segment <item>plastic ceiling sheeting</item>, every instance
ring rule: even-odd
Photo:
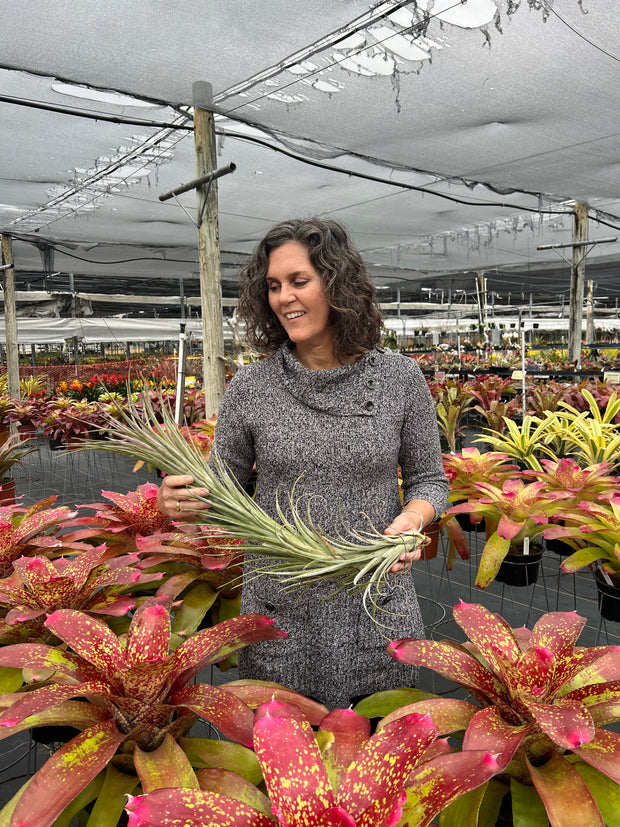
[[[557,252],[536,246],[571,241],[573,201],[587,201],[591,215],[589,239],[613,238],[620,227],[619,98],[620,21],[611,4],[593,0],[424,0],[414,1],[244,0],[179,0],[166,8],[146,0],[72,3],[68,0],[4,0],[0,64],[0,230],[12,235],[17,273],[34,279],[44,271],[83,274],[100,280],[156,279],[197,278],[198,269],[195,192],[161,203],[157,196],[195,177],[195,153],[190,125],[193,81],[212,83],[220,167],[234,161],[237,171],[218,180],[223,279],[234,280],[239,265],[268,225],[292,215],[330,214],[349,226],[377,282],[410,288],[429,275],[444,277],[467,272],[515,273],[535,289],[539,269],[569,269]],[[587,267],[620,260],[620,242],[592,247]],[[79,118],[84,111],[135,121],[129,124]],[[620,280],[611,276],[604,291],[620,296]],[[41,109],[41,104],[73,110],[73,114]]]
[[[450,332],[458,332],[462,335],[469,335],[476,336],[479,323],[478,319],[473,317],[456,319],[448,317],[437,318],[423,317],[413,318],[403,316],[386,318],[384,322],[385,329],[392,331],[401,336],[413,336],[416,330],[434,330]],[[521,323],[517,316],[505,316],[492,320],[500,331],[512,334],[518,333],[522,324],[526,331],[534,330],[547,331],[569,331],[569,319],[563,318],[523,319]],[[620,319],[602,319],[596,318],[596,328],[606,332],[620,331]],[[586,331],[586,324],[585,319],[581,330]]]
[[[90,318],[69,319],[17,319],[18,343],[22,345],[39,344],[57,344],[76,338],[85,344],[104,343],[150,342],[179,340],[181,320],[171,319]],[[185,333],[193,339],[202,339],[201,320],[186,320]],[[0,319],[0,340],[5,342],[5,330],[4,319]],[[225,323],[225,335],[229,337],[232,335]]]

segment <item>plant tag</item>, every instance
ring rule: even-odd
[[[603,380],[610,384],[615,384],[620,385],[620,371],[606,371],[603,375]]]
[[[607,585],[611,586],[615,585],[614,584],[610,576],[607,572],[602,569],[599,569],[600,572]]]
[[[513,370],[512,373],[511,378],[514,380],[522,380],[523,378],[523,371],[521,370]]]
[[[529,555],[530,553],[530,540],[529,536],[524,537],[523,548],[523,554],[525,555]]]

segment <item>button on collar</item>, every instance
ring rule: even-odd
[[[367,400],[364,404],[364,408],[368,411],[370,411],[374,410],[375,404],[372,400]]]

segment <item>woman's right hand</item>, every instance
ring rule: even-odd
[[[199,497],[207,497],[209,493],[208,488],[191,487],[194,481],[191,475],[167,475],[163,479],[157,494],[157,505],[161,512],[172,519],[195,520],[200,512],[210,509],[210,504],[196,498]]]

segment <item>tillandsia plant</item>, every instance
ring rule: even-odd
[[[109,421],[109,429],[113,438],[107,442],[95,442],[85,446],[93,449],[108,450],[137,459],[171,474],[191,474],[197,486],[209,488],[209,522],[232,540],[240,539],[246,542],[245,551],[257,554],[268,561],[267,565],[253,568],[249,575],[268,574],[278,577],[286,588],[300,587],[320,578],[335,580],[335,590],[346,588],[363,591],[363,604],[369,612],[375,608],[378,595],[390,570],[402,553],[424,545],[428,539],[419,532],[389,536],[370,531],[352,533],[350,537],[326,537],[304,521],[295,501],[295,491],[291,493],[286,512],[278,505],[279,522],[267,515],[229,474],[223,463],[214,454],[208,466],[200,449],[186,441],[176,424],[171,411],[163,403],[159,414],[155,413],[147,396],[142,396],[143,413],[130,405],[122,421]]]
[[[158,789],[145,796],[130,797],[128,805],[129,827],[157,827],[177,823],[190,827],[327,827],[394,827],[398,824],[413,827],[426,827],[451,801],[484,783],[498,770],[494,757],[482,749],[451,754],[446,742],[434,743],[439,730],[428,714],[412,713],[386,725],[370,737],[369,721],[351,710],[337,709],[325,716],[316,735],[307,719],[295,706],[271,700],[257,710],[254,725],[254,748],[264,776],[268,797],[237,779],[219,773],[198,778],[191,789]]]
[[[454,619],[469,638],[469,643],[408,639],[389,643],[388,652],[400,662],[429,668],[465,688],[477,703],[439,698],[421,701],[394,711],[384,722],[415,712],[428,712],[436,721],[443,720],[442,733],[464,730],[463,750],[487,749],[498,763],[498,779],[504,783],[500,793],[511,792],[514,823],[535,827],[575,827],[601,827],[618,824],[620,793],[620,734],[603,727],[620,720],[620,648],[614,645],[585,649],[575,645],[586,621],[574,612],[556,612],[543,615],[530,631],[524,628],[514,630],[499,616],[479,605],[461,603],[454,608]],[[484,784],[470,801],[470,825],[495,824],[499,803],[496,787]],[[463,825],[462,812],[443,813],[441,824],[448,827]]]
[[[233,745],[248,752],[252,747],[253,709],[226,689],[192,680],[213,662],[254,642],[285,637],[266,616],[252,615],[240,616],[194,635],[170,654],[170,618],[167,606],[152,598],[135,611],[127,635],[118,638],[104,622],[77,611],[60,609],[47,616],[46,627],[69,647],[67,651],[41,644],[29,643],[0,647],[0,665],[24,668],[47,683],[0,696],[0,738],[44,724],[72,726],[80,732],[52,755],[0,813],[0,823],[10,817],[12,826],[49,827],[63,812],[67,815],[97,799],[98,816],[90,825],[115,825],[126,800],[123,794],[133,792],[140,783],[144,790],[181,785],[193,760],[195,766],[208,766],[210,761],[229,755],[231,751],[212,747],[210,739],[187,737],[192,727],[200,717],[214,724]],[[281,692],[307,712],[316,724],[328,711],[321,705],[274,684],[249,687],[258,704]],[[121,786],[114,800],[108,795],[117,770],[121,772]]]

